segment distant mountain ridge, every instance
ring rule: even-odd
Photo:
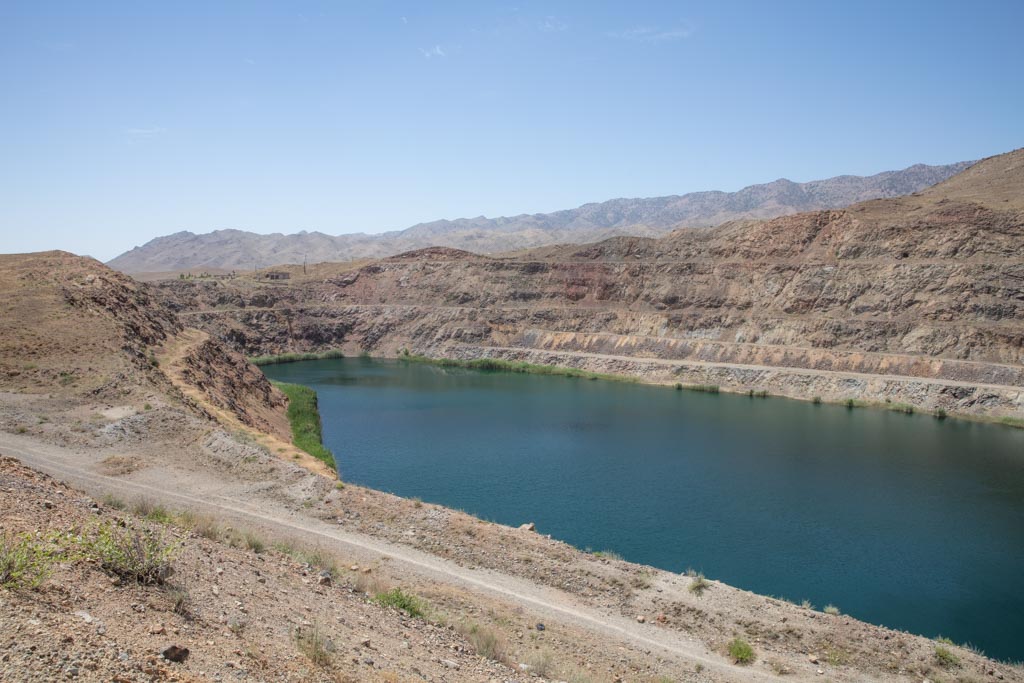
[[[159,237],[114,258],[107,265],[127,273],[180,271],[199,268],[220,269],[248,269],[279,264],[378,258],[432,246],[451,247],[484,254],[505,252],[563,243],[586,243],[622,235],[657,237],[681,227],[710,227],[733,220],[770,218],[807,211],[844,207],[860,201],[911,194],[949,178],[975,163],[970,161],[938,166],[919,164],[900,170],[865,176],[846,175],[804,183],[781,179],[765,184],[752,185],[735,192],[708,191],[651,198],[615,199],[551,213],[492,218],[479,217],[421,223],[403,230],[374,234],[358,233],[333,236],[318,232],[260,234],[230,229],[201,234],[185,231]]]

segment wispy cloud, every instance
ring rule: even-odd
[[[568,27],[565,22],[554,16],[546,16],[538,25],[538,29],[543,32],[558,32],[565,31]]]
[[[140,140],[148,140],[162,135],[167,132],[167,128],[156,126],[149,127],[133,127],[125,129],[125,133],[131,141]]]
[[[609,33],[610,37],[624,40],[653,43],[662,42],[669,42],[687,39],[693,35],[694,29],[691,25],[684,25],[668,28],[649,26],[639,26],[623,31]]]
[[[430,59],[436,57],[446,57],[447,55],[441,45],[436,45],[431,48],[426,49],[420,48],[420,52],[425,58]]]

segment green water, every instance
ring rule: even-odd
[[[538,530],[583,548],[614,551],[631,560],[679,572],[689,567],[743,589],[824,605],[831,603],[857,618],[920,634],[970,642],[996,658],[1024,660],[1024,430],[876,410],[690,392],[623,383],[442,368],[422,364],[362,359],[336,359],[266,366],[270,378],[309,385],[318,391],[326,444],[335,452],[344,480],[461,509],[507,525],[536,521]]]

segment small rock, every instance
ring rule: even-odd
[[[546,627],[543,623],[537,623],[535,627],[537,631],[544,631]]]
[[[350,571],[356,572],[359,571],[359,566],[358,564],[354,564],[350,566]]]
[[[519,529],[527,531],[536,531],[536,526],[534,522],[531,522],[520,525]]]
[[[448,659],[444,659],[440,661],[442,665],[449,669],[458,670],[460,666],[455,662]]]
[[[635,620],[639,623],[645,623],[646,619],[644,615],[638,615]]]
[[[817,671],[817,675],[824,675],[824,671],[822,669],[818,669]]]
[[[364,639],[360,641],[360,643],[363,647],[367,648],[371,648],[371,642],[369,638],[364,638]]]
[[[819,663],[819,659],[817,655],[815,654],[810,654],[808,657],[809,662],[813,664],[817,664]]]
[[[109,579],[111,585],[115,587],[121,586],[122,584],[122,579],[118,576],[114,576]]]
[[[165,634],[166,630],[163,624],[153,624],[149,629],[149,633],[152,635],[158,635]]]
[[[367,666],[372,666],[374,665],[374,661],[371,657],[367,657],[363,659],[364,664],[369,665]]]
[[[184,648],[174,645],[170,645],[162,651],[163,657],[169,661],[173,662],[180,663],[186,660],[190,653],[189,648]]]
[[[43,505],[45,509],[51,509],[55,506],[52,502],[48,500],[43,500]]]
[[[317,582],[319,586],[332,586],[332,578],[329,572],[325,570],[320,572]]]

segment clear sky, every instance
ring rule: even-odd
[[[615,197],[676,194],[705,189],[733,190],[782,177],[798,181],[978,158],[1024,146],[1024,1],[690,2],[311,2],[193,2],[0,0],[0,253],[61,248],[106,259],[164,233],[235,228],[264,232],[377,232],[440,218],[550,211]]]

